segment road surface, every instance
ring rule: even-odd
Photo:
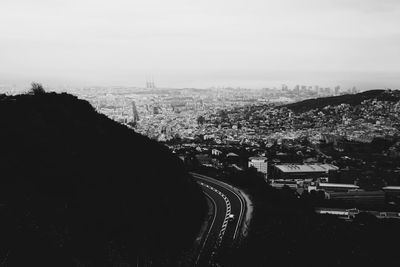
[[[229,185],[209,177],[191,172],[192,175],[201,186],[206,197],[209,198],[214,207],[214,214],[202,245],[200,251],[197,263],[198,266],[205,266],[209,265],[218,249],[222,246],[233,245],[240,236],[241,227],[243,220],[245,205],[244,199],[238,192],[236,189]],[[231,213],[235,216],[233,220],[229,220],[229,216]]]

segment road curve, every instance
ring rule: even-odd
[[[201,187],[207,198],[210,199],[214,206],[214,216],[211,225],[210,225],[205,239],[204,239],[197,263],[198,266],[209,265],[214,255],[222,243],[230,243],[232,246],[239,236],[244,214],[245,203],[242,197],[235,188],[227,184],[214,179],[210,177],[195,173],[191,173],[191,174]],[[229,215],[234,213],[235,217],[233,220],[229,221]]]

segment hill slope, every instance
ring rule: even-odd
[[[354,106],[360,104],[363,100],[374,99],[388,101],[400,101],[400,92],[398,91],[372,90],[361,93],[337,96],[319,98],[315,99],[310,99],[282,106],[290,109],[295,112],[306,112],[312,109],[319,109],[324,107],[328,105],[334,106],[342,104],[348,104]]]
[[[67,94],[46,93],[36,95],[0,96],[0,138],[1,142],[0,157],[0,261],[5,260],[7,266],[112,266],[117,263],[136,264],[137,260],[151,259],[157,265],[165,265],[173,261],[184,248],[190,246],[199,229],[205,210],[205,201],[197,185],[185,171],[182,163],[163,146],[142,136],[96,112],[89,103]]]

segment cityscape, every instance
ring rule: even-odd
[[[288,103],[316,97],[333,96],[344,94],[354,94],[359,91],[354,87],[341,91],[339,85],[334,88],[314,86],[296,86],[290,90],[285,84],[280,90],[267,88],[261,89],[223,88],[215,87],[204,89],[189,88],[179,89],[156,89],[153,82],[146,81],[146,88],[88,88],[73,90],[74,94],[88,101],[100,112],[105,114],[114,120],[132,126],[137,132],[159,141],[167,141],[176,138],[186,138],[192,140],[198,135],[203,134],[208,138],[207,132],[215,132],[216,129],[211,128],[199,129],[197,118],[202,117],[212,120],[212,116],[223,110],[231,110],[238,108],[265,105],[273,106],[280,103]]]
[[[370,266],[398,266],[400,261],[397,244],[400,236],[400,0],[204,0],[200,1],[164,0],[129,1],[125,0],[78,0],[60,1],[1,0],[0,9],[0,267],[151,267]]]
[[[274,204],[290,213],[293,208],[310,209],[313,215],[323,216],[310,224],[317,228],[321,222],[333,226],[339,223],[360,232],[359,225],[370,225],[373,218],[390,228],[400,224],[400,105],[400,91],[389,89],[360,91],[353,87],[342,91],[338,85],[333,89],[316,86],[303,86],[255,89],[213,87],[207,89],[185,88],[181,89],[157,88],[153,80],[146,82],[146,87],[100,87],[71,89],[65,92],[61,89],[44,88],[40,83],[33,83],[29,92],[6,88],[1,100],[6,103],[10,97],[26,94],[32,97],[65,97],[71,94],[80,100],[87,101],[96,113],[104,115],[113,122],[157,142],[168,149],[181,163],[197,182],[207,197],[207,204],[214,217],[209,214],[203,227],[208,227],[209,235],[197,237],[202,241],[186,257],[173,260],[179,262],[188,261],[188,265],[208,266],[218,264],[231,267],[233,259],[244,264],[254,251],[253,245],[258,244],[257,231],[263,231],[271,223],[270,216],[277,220],[288,220],[288,215],[275,215],[275,209],[263,206],[265,201],[273,203],[282,197],[284,202]],[[136,255],[136,264],[145,266],[158,258],[148,259],[148,254],[142,252]],[[255,255],[251,265],[264,261]],[[244,254],[240,257],[228,256],[236,251]],[[222,227],[213,225],[218,216]],[[221,208],[225,213],[214,213]],[[263,215],[253,216],[262,210]],[[279,262],[274,258],[267,261]],[[301,216],[310,217],[307,212]],[[291,259],[285,262],[290,265]],[[275,199],[271,200],[271,193]]]

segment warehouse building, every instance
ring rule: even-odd
[[[275,179],[298,180],[312,179],[316,180],[318,178],[325,178],[325,181],[328,181],[329,174],[336,172],[340,169],[336,166],[331,164],[283,164],[281,165],[275,165],[273,169],[273,173],[271,173],[271,178]]]

